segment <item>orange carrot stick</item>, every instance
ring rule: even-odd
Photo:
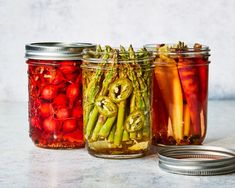
[[[157,79],[164,101],[170,117],[173,129],[174,137],[177,143],[181,143],[180,142],[183,138],[183,99],[181,86],[178,72],[177,68],[176,63],[173,59],[169,58],[165,55],[160,55],[160,60],[156,60],[158,61],[162,61],[166,63],[166,65],[162,66],[161,65],[157,65],[155,69],[155,75]],[[167,46],[164,46],[159,48],[160,53],[161,52],[167,52]]]
[[[167,143],[167,135],[168,117],[169,117],[161,92],[159,87],[155,76],[154,75],[153,82],[153,89],[154,87],[153,94],[153,100],[152,104],[153,106],[152,117],[153,127],[152,125],[153,143],[156,144],[163,144]]]
[[[186,104],[184,104],[184,119],[183,117],[184,123],[184,136],[187,136],[188,137],[190,133],[190,113],[188,107],[188,105]]]

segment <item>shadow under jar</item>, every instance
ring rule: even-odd
[[[82,65],[83,73],[83,96],[84,124],[85,128],[84,132],[89,153],[97,157],[108,158],[114,158],[119,159],[140,157],[144,155],[149,149],[151,141],[150,103],[151,97],[151,81],[152,75],[150,54],[147,50],[142,49],[135,53],[131,45],[127,51],[122,47],[119,49],[113,49],[107,45],[104,49],[98,46],[96,51],[86,50]]]
[[[49,42],[47,43],[34,43],[26,45],[26,55],[28,67],[28,89],[29,95],[28,110],[30,130],[30,136],[35,145],[39,147],[56,149],[65,148],[77,148],[84,147],[82,107],[82,74],[80,66],[81,64],[81,54],[83,49],[88,48],[95,48],[95,45],[88,43],[61,43]]]
[[[207,112],[208,90],[208,66],[210,62],[208,59],[210,55],[208,47],[196,43],[196,44],[187,46],[182,41],[177,44],[168,45],[166,44],[154,44],[144,45],[147,49],[154,52],[155,59],[154,65],[153,98],[152,125],[153,137],[152,141],[154,145],[179,145],[202,144],[203,141],[206,135],[207,123]]]

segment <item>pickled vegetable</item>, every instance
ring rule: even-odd
[[[135,52],[131,45],[128,50],[121,46],[120,49],[114,49],[109,46],[102,48],[98,46],[96,51],[89,51],[84,55],[82,67],[83,69],[83,98],[85,135],[88,145],[88,151],[92,154],[99,157],[114,157],[124,158],[140,156],[144,155],[149,148],[151,140],[150,116],[151,84],[151,78],[152,80],[150,53],[145,49],[141,49]]]
[[[156,144],[178,145],[193,144],[201,144],[204,139],[206,130],[207,108],[208,70],[208,65],[209,49],[199,44],[195,44],[193,47],[189,47],[182,42],[177,43],[179,44],[171,46],[163,44],[156,47],[155,68],[155,74],[153,94],[155,98],[153,104],[153,143]],[[168,122],[165,121],[167,117]]]
[[[29,92],[29,111],[30,135],[33,141],[37,146],[45,148],[52,148],[56,149],[61,148],[77,148],[84,147],[83,129],[82,100],[81,70],[80,67],[81,61],[59,61],[37,60],[28,60]]]

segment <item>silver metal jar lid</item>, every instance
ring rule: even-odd
[[[198,176],[218,175],[230,173],[235,172],[235,151],[223,148],[210,146],[174,146],[166,147],[161,147],[158,153],[159,161],[159,167],[168,172],[178,174]]]
[[[97,46],[95,44],[87,43],[73,43],[53,42],[40,42],[38,43],[34,43],[28,44],[25,46],[26,52],[25,57],[29,59],[49,60],[77,60],[81,59],[83,49],[90,48],[88,49],[93,49]]]

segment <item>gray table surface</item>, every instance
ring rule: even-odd
[[[226,175],[216,176],[187,176],[171,174],[163,171],[158,167],[158,161],[155,147],[152,154],[142,158],[126,160],[113,160],[101,159],[90,156],[85,149],[69,150],[55,150],[41,149],[34,146],[28,135],[27,108],[27,103],[0,103],[0,187],[80,187],[90,188],[121,187],[129,188],[136,187],[158,187],[162,188],[166,187],[170,188],[181,187],[199,188],[222,187],[235,187],[235,173]],[[204,145],[220,146],[232,149],[235,149],[235,101],[209,101],[208,128],[207,136]]]

